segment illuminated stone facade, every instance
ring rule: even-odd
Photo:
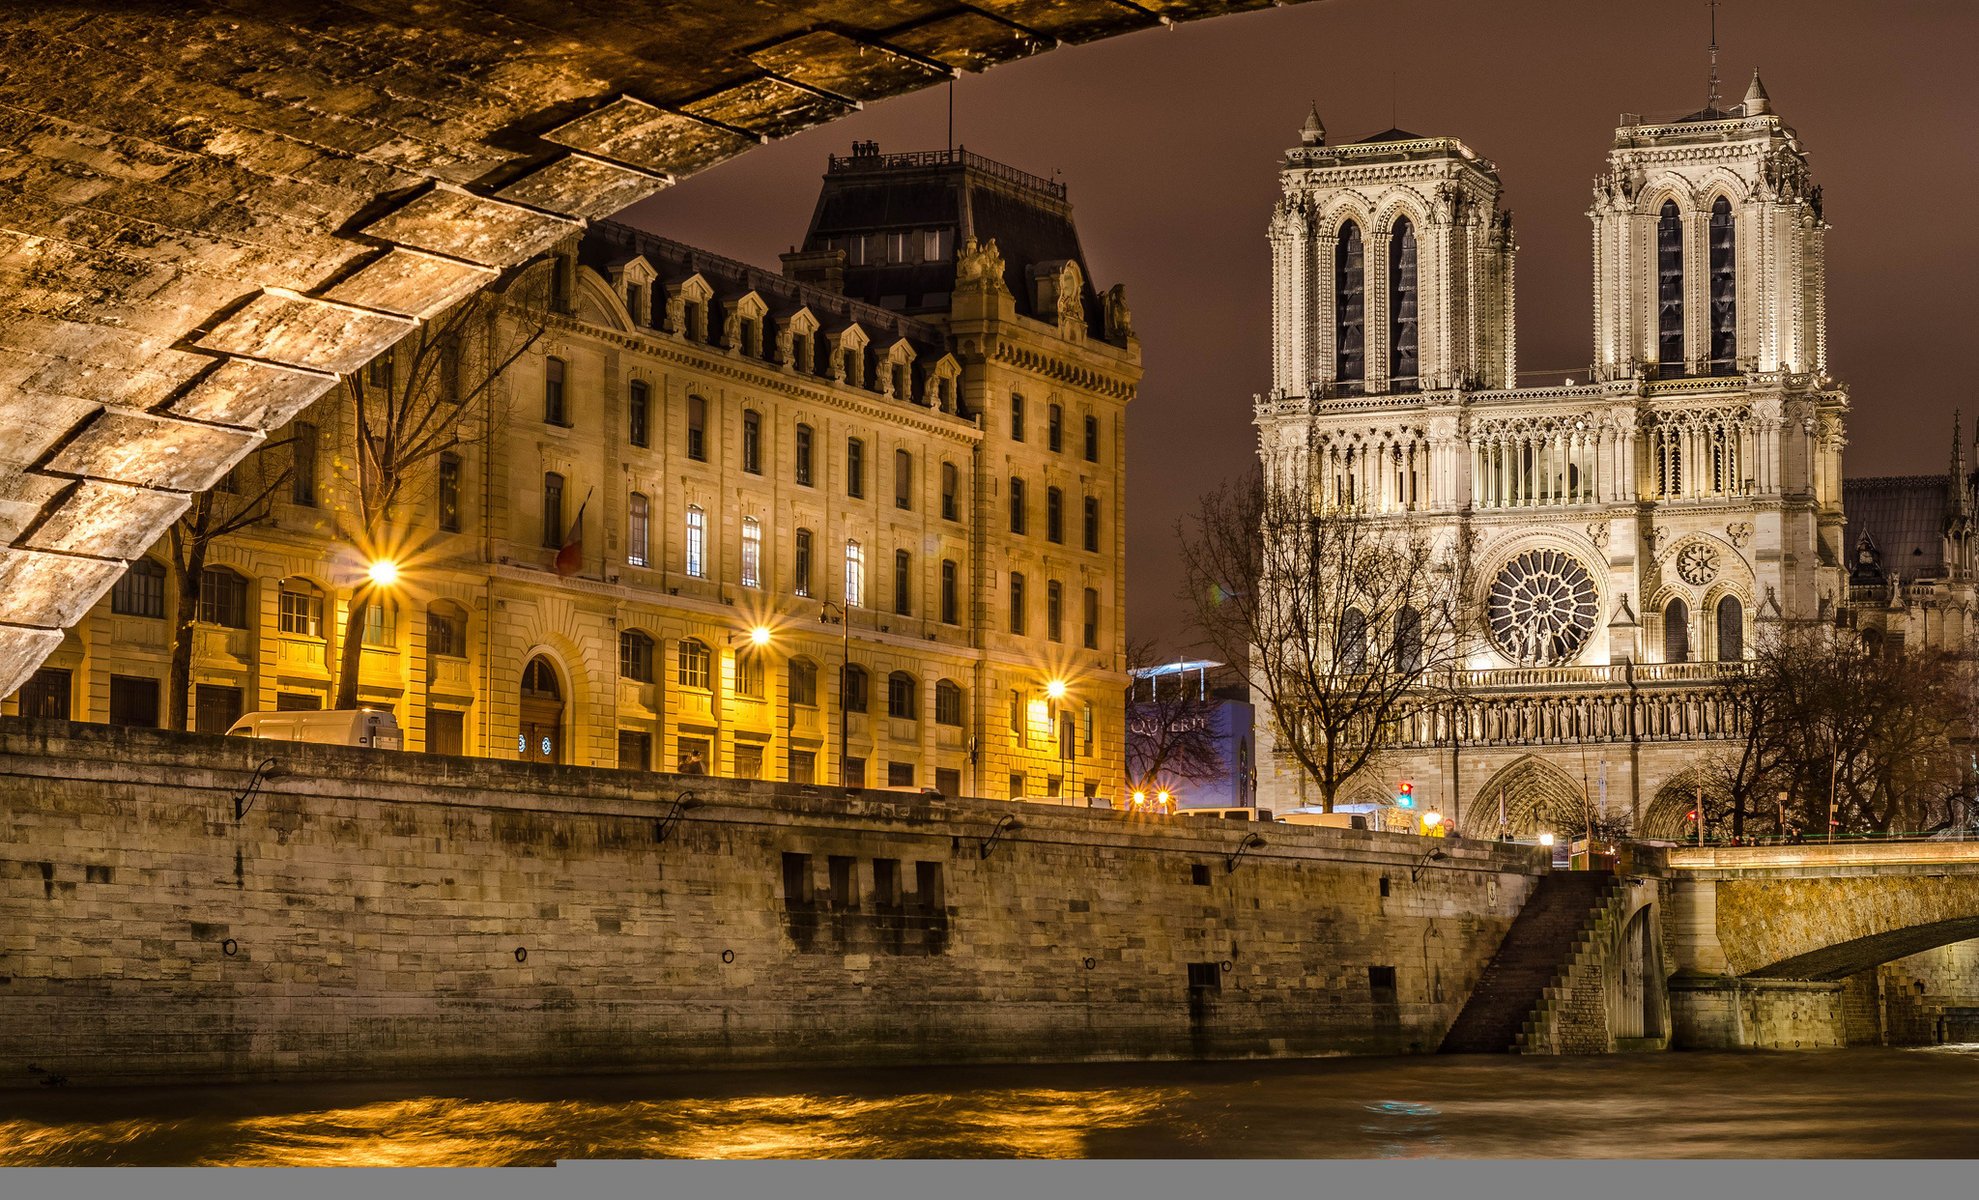
[[[820,209],[864,211],[859,196],[937,185],[959,201],[891,227],[815,229],[778,275],[622,226],[601,224],[552,248],[508,293],[555,296],[549,310],[515,308],[508,319],[544,332],[499,382],[501,422],[426,485],[398,537],[411,547],[393,616],[375,621],[363,657],[361,701],[396,710],[411,749],[673,770],[696,755],[713,775],[822,783],[840,780],[841,667],[850,653],[853,700],[844,722],[848,782],[1000,797],[1114,796],[1122,774],[1125,410],[1139,379],[1139,350],[1120,288],[1101,296],[1088,282],[1062,186],[962,152],[887,156],[865,149],[831,164]],[[217,730],[241,711],[330,703],[343,614],[364,563],[334,533],[351,452],[336,394],[299,417],[319,432],[315,497],[285,487],[269,522],[217,543],[210,566],[232,576],[195,630],[195,725]],[[9,711],[146,724],[144,691],[162,692],[175,589],[132,579],[82,619]],[[882,266],[912,266],[925,288],[871,304],[850,297]],[[554,567],[577,521],[582,553],[568,577]]]
[[[1514,240],[1495,166],[1456,139],[1390,132],[1331,147],[1315,112],[1283,166],[1281,199],[1268,230],[1274,254],[1275,388],[1255,404],[1266,475],[1323,507],[1346,507],[1404,527],[1472,538],[1486,629],[1458,686],[1464,702],[1424,718],[1348,800],[1380,803],[1411,779],[1420,802],[1460,816],[1466,832],[1528,831],[1581,811],[1580,797],[1649,833],[1676,833],[1699,752],[1730,732],[1729,717],[1709,694],[1721,665],[1747,656],[1759,621],[1827,616],[1845,602],[1841,473],[1846,391],[1826,373],[1822,202],[1797,135],[1778,117],[1756,75],[1742,105],[1658,123],[1625,116],[1592,199],[1595,350],[1589,375],[1522,386],[1514,366]],[[1261,754],[1261,798],[1284,808],[1312,795],[1289,757]]]

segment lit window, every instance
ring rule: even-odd
[[[741,586],[753,588],[761,588],[761,549],[762,543],[761,526],[759,520],[753,516],[744,518],[742,525]]]
[[[278,598],[278,627],[281,633],[311,638],[321,638],[323,634],[324,593],[310,581],[299,579],[292,579],[281,582]]]
[[[650,521],[649,500],[645,495],[635,492],[630,495],[628,518],[628,530],[626,560],[629,565],[644,567],[649,565]]]
[[[710,666],[711,658],[709,648],[703,643],[694,639],[684,639],[678,644],[677,665],[680,686],[707,691],[710,686]]]
[[[706,535],[706,520],[704,511],[697,505],[689,505],[686,516],[685,572],[694,578],[704,578],[706,571],[705,557]]]
[[[793,571],[793,590],[797,596],[808,597],[812,595],[812,549],[813,535],[809,529],[798,529],[795,536]]]
[[[167,572],[162,565],[150,558],[140,558],[133,563],[113,588],[111,594],[112,612],[117,614],[162,619],[164,615],[164,585]]]
[[[849,607],[863,607],[864,561],[863,550],[857,540],[847,540],[845,556],[845,574],[844,603]]]
[[[650,636],[639,630],[627,630],[620,633],[619,642],[619,673],[621,677],[638,682],[650,683],[654,680],[653,661],[654,642]]]

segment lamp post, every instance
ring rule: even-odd
[[[1053,710],[1054,735],[1058,742],[1063,796],[1069,801],[1076,795],[1075,782],[1076,763],[1069,754],[1070,748],[1063,701],[1067,693],[1067,686],[1062,679],[1054,679],[1048,682],[1046,692],[1052,702]]]
[[[846,763],[848,740],[848,716],[846,700],[846,690],[849,677],[849,610],[841,603],[825,599],[821,604],[820,621],[826,621],[831,610],[836,610],[842,633],[842,648],[840,672],[838,762],[838,770],[841,787],[847,786],[847,770]]]

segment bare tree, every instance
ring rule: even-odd
[[[270,515],[274,498],[292,483],[295,473],[295,443],[291,438],[264,445],[230,473],[214,489],[195,495],[186,510],[168,531],[176,594],[176,618],[168,670],[167,728],[184,731],[189,727],[192,656],[203,580],[210,551],[217,540],[265,521]]]
[[[1480,633],[1468,535],[1422,517],[1370,516],[1350,507],[1312,507],[1300,492],[1272,487],[1256,469],[1202,498],[1197,514],[1178,529],[1192,623],[1206,645],[1228,661],[1245,663],[1249,681],[1268,707],[1278,748],[1292,757],[1318,786],[1326,809],[1332,811],[1343,789],[1411,724],[1429,721]]]
[[[1129,787],[1138,790],[1174,789],[1177,784],[1209,782],[1221,776],[1226,768],[1226,757],[1215,723],[1219,702],[1207,693],[1206,679],[1177,674],[1140,679],[1132,673],[1156,665],[1151,642],[1134,641],[1127,648],[1128,667],[1126,765]]]
[[[541,297],[512,288],[507,292],[484,291],[430,320],[372,364],[342,379],[340,392],[354,463],[344,494],[350,503],[339,516],[340,536],[372,559],[394,548],[392,529],[403,510],[420,502],[436,477],[439,459],[464,447],[487,442],[503,424],[506,415],[499,383],[505,372],[535,345],[544,332]],[[362,634],[375,583],[367,576],[356,585],[347,611],[341,647],[336,708],[357,706],[362,656]]]

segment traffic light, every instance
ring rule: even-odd
[[[1413,782],[1409,780],[1403,780],[1398,783],[1397,805],[1402,808],[1413,808],[1415,803]]]

